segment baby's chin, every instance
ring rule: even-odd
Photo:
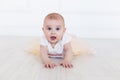
[[[48,41],[52,44],[55,44],[59,41]]]

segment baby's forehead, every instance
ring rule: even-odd
[[[53,25],[55,24],[56,26],[58,24],[62,26],[65,26],[64,20],[63,20],[60,18],[47,18],[44,20],[44,24],[43,25],[45,26],[49,24],[50,26],[50,24]]]
[[[62,25],[63,27],[64,23],[61,19],[47,19],[44,21],[44,25],[48,25],[46,24],[52,25],[56,24],[57,25]]]
[[[60,28],[64,26],[60,25],[56,25],[56,26],[49,25],[45,25],[47,26],[43,26],[47,28],[49,27],[53,28],[60,27]]]
[[[54,25],[50,24],[46,24],[42,27],[47,28],[64,28],[64,25],[62,24],[58,24]]]

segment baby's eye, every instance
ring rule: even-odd
[[[47,30],[51,30],[53,28],[48,27]]]
[[[56,30],[60,30],[60,28],[56,28]]]

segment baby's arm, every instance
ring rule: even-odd
[[[49,59],[47,52],[48,54],[47,49],[46,47],[41,45],[40,47],[40,51],[41,57],[42,60],[45,65],[46,68],[53,68],[57,65],[53,62],[52,62],[50,58]]]
[[[73,66],[71,63],[73,57],[71,44],[70,41],[68,44],[67,42],[64,46],[64,58],[62,62],[60,64],[64,67],[68,68],[72,68]]]

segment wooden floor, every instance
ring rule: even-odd
[[[41,62],[39,57],[28,53],[26,50],[26,46],[36,37],[26,37],[4,36],[0,36],[0,80],[120,80],[120,39],[83,39],[87,42],[96,50],[96,54],[92,55],[88,55],[78,56],[73,60],[74,68],[70,69],[66,69],[60,66],[59,66],[54,69],[48,69],[44,68]]]

